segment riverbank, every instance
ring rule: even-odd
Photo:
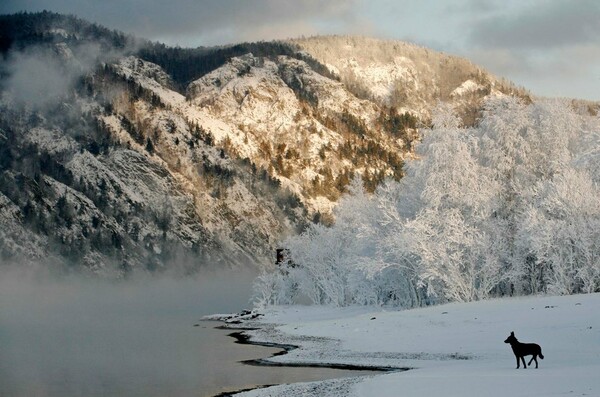
[[[388,311],[366,307],[338,308],[295,306],[269,308],[240,316],[222,317],[230,328],[256,328],[242,332],[253,343],[286,345],[296,347],[282,354],[260,360],[261,364],[296,365],[350,366],[410,370],[355,378],[277,386],[240,393],[241,397],[262,396],[389,396],[408,395],[481,396],[600,395],[600,315],[600,294],[559,297],[530,297],[501,299],[463,304],[454,304],[402,311]],[[532,368],[516,370],[516,361],[509,345],[502,343],[512,330],[521,342],[535,342],[541,344],[545,360],[539,360],[539,369]]]

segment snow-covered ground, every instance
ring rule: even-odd
[[[389,311],[365,307],[355,308],[336,308],[300,306],[277,307],[264,310],[264,317],[243,322],[241,326],[258,325],[260,330],[248,331],[254,341],[285,343],[301,346],[287,354],[274,357],[269,361],[296,363],[328,363],[410,367],[409,371],[386,373],[362,378],[279,386],[242,393],[243,397],[284,395],[288,397],[309,395],[356,396],[540,396],[600,396],[600,294],[585,295],[508,298],[464,304],[452,304],[402,311]],[[534,342],[541,345],[545,360],[539,360],[539,368],[516,369],[516,361],[509,345],[503,342],[512,330],[521,342]]]

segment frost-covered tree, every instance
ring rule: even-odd
[[[420,158],[413,172],[406,178],[415,178],[422,183],[423,189],[420,193],[421,208],[414,218],[405,222],[406,231],[410,237],[409,249],[419,260],[418,273],[419,281],[427,286],[429,294],[439,297],[444,300],[467,301],[486,297],[497,283],[498,272],[494,261],[488,259],[488,223],[492,210],[493,197],[498,189],[496,182],[479,162],[480,147],[473,130],[459,128],[459,120],[446,109],[442,109],[434,119],[434,129],[427,132],[417,152]]]
[[[380,276],[380,271],[383,267],[378,258],[377,251],[380,229],[378,225],[377,207],[373,203],[373,196],[366,192],[361,178],[355,178],[349,186],[349,193],[342,198],[336,211],[336,222],[331,228],[318,224],[310,225],[301,235],[289,239],[283,243],[291,251],[290,263],[278,267],[273,273],[261,275],[257,282],[256,288],[258,301],[265,303],[280,302],[290,300],[308,300],[313,303],[341,306],[351,304],[376,304],[386,299],[397,300],[398,294],[373,288],[375,278]],[[277,290],[274,294],[269,290],[271,286]]]
[[[302,295],[319,304],[392,304],[405,307],[448,301],[468,301],[509,294],[528,294],[544,292],[565,294],[600,291],[600,124],[600,120],[577,115],[565,101],[543,101],[529,105],[513,97],[492,98],[486,103],[481,120],[475,128],[462,128],[458,117],[444,105],[439,106],[433,118],[433,128],[424,132],[413,158],[404,168],[405,176],[400,182],[388,181],[378,188],[372,196],[365,192],[360,181],[352,183],[351,193],[341,199],[335,213],[337,222],[331,227],[313,225],[301,236],[289,238],[286,243],[296,267],[290,270],[279,270],[273,287],[286,297],[277,301],[293,302]]]
[[[421,206],[420,191],[422,191],[422,186],[416,178],[405,177],[399,184],[389,180],[376,191],[376,201],[378,209],[378,224],[380,228],[380,235],[377,241],[377,253],[380,263],[379,270],[374,278],[376,282],[375,286],[380,296],[380,303],[390,303],[405,307],[421,306],[427,298],[424,284],[420,282],[419,276],[420,262],[419,256],[414,254],[411,249],[413,240],[412,236],[406,227],[406,220],[415,217]],[[409,165],[408,170],[409,174],[413,171]]]
[[[571,166],[572,152],[572,142],[575,135],[581,132],[579,117],[575,115],[567,104],[561,101],[547,101],[527,106],[516,98],[498,98],[487,102],[484,112],[484,116],[477,130],[482,147],[480,159],[481,164],[492,173],[492,177],[499,185],[494,216],[490,219],[492,236],[491,240],[503,273],[507,276],[509,283],[497,286],[501,293],[523,292],[528,293],[534,292],[531,282],[538,271],[531,267],[532,259],[530,250],[519,235],[519,229],[538,191],[538,185],[550,179],[559,172]],[[531,270],[535,274],[527,274]]]
[[[535,202],[531,203],[524,220],[521,235],[523,240],[529,248],[532,260],[528,264],[533,268],[524,274],[530,277],[531,291],[536,292],[542,289],[556,294],[570,294],[582,292],[591,293],[600,289],[600,191],[587,172],[569,169],[552,180],[544,183]],[[538,277],[531,277],[532,273]]]
[[[340,200],[340,207],[345,210],[336,212],[336,224],[330,228],[319,224],[311,225],[302,235],[286,240],[285,245],[292,252],[291,259],[299,267],[290,275],[298,288],[298,292],[315,303],[323,304],[344,305],[351,303],[377,303],[371,289],[365,286],[369,270],[369,263],[373,260],[375,251],[374,236],[378,230],[373,224],[375,207],[371,204],[372,197],[365,192],[361,178],[356,178],[349,187],[349,194]]]

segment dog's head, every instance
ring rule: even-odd
[[[517,342],[517,340],[514,334],[514,332],[511,332],[510,336],[503,342],[506,343],[513,343]]]

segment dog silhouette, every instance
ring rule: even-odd
[[[537,355],[540,359],[544,359],[541,349],[540,345],[533,343],[522,343],[518,341],[513,332],[512,331],[510,335],[504,342],[510,344],[517,361],[517,369],[521,368],[520,367],[520,359],[522,362],[524,368],[527,368],[524,357],[531,355],[533,356],[529,363],[530,366],[532,361],[535,361],[537,369],[538,367]]]

